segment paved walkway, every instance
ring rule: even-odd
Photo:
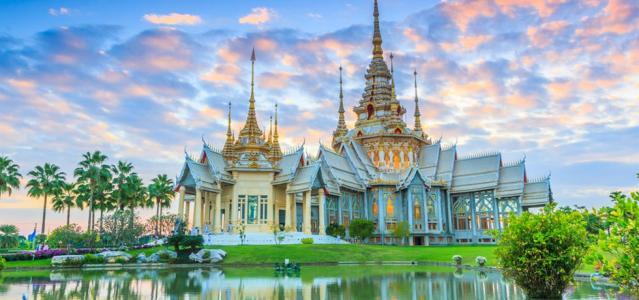
[[[323,235],[313,235],[296,232],[281,233],[285,238],[278,244],[301,244],[301,239],[309,237],[313,238],[314,244],[348,244],[348,242],[331,236]],[[222,233],[220,234],[207,234],[203,235],[205,245],[240,245],[241,242],[239,234]],[[277,244],[273,234],[265,233],[246,233],[244,245],[270,245]]]

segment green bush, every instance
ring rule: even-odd
[[[356,239],[356,240],[363,241],[370,237],[373,233],[375,228],[374,222],[369,220],[363,219],[354,219],[349,226],[349,232],[350,236]]]
[[[185,236],[185,237],[182,243],[185,247],[189,247],[193,253],[194,252],[203,246],[203,237],[200,235],[192,236],[188,235],[190,236]]]
[[[610,234],[600,233],[596,250],[591,256],[606,274],[624,290],[635,295],[639,295],[639,192],[632,192],[629,197],[620,193],[613,193],[612,195],[614,206],[607,216],[610,226]]]
[[[0,248],[16,248],[19,244],[19,236],[17,227],[14,225],[10,225],[6,224],[4,225],[0,225]]]
[[[115,260],[115,263],[122,264],[129,262],[124,258],[122,257],[117,257]]]
[[[410,236],[410,229],[409,224],[405,221],[401,221],[400,223],[399,221],[393,231],[393,236],[401,240],[401,244],[403,245],[405,244],[405,240]]]
[[[95,255],[96,254],[87,254],[85,255],[84,256],[84,262],[87,264],[101,264],[105,262],[104,257]]]
[[[79,248],[84,247],[84,235],[82,231],[78,225],[74,224],[70,224],[70,225],[58,227],[53,230],[49,235],[46,240],[47,245],[52,249],[61,248],[66,248],[68,245],[75,248]]]
[[[326,234],[330,236],[342,238],[346,237],[345,236],[345,227],[342,225],[331,223],[326,229]]]
[[[302,244],[313,244],[314,242],[313,238],[309,237],[307,238],[302,238],[301,241]]]
[[[5,268],[6,262],[6,260],[2,257],[0,257],[0,271],[1,271]]]
[[[509,219],[509,225],[501,232],[492,232],[497,240],[496,254],[506,276],[513,279],[526,293],[530,298],[559,298],[568,284],[572,281],[574,273],[581,264],[588,247],[588,237],[583,216],[578,211],[568,212],[555,209],[557,203],[549,203],[540,213],[536,214],[525,212],[519,216],[511,215]]]

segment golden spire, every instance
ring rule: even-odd
[[[269,131],[268,135],[267,144],[271,145],[273,137],[273,131],[272,133],[273,127],[273,118],[271,115],[270,118]]]
[[[254,86],[254,67],[256,59],[255,58],[255,50],[253,49],[251,56],[251,92],[249,102],[249,109],[244,127],[240,132],[238,139],[242,139],[242,143],[258,144],[258,140],[262,139],[263,134],[258,125],[256,117],[255,109]],[[245,138],[248,140],[243,140]]]
[[[278,126],[278,105],[276,102],[275,107],[275,115],[273,133],[273,137],[271,145],[271,157],[273,161],[278,161],[282,158],[282,154],[279,143]]]
[[[374,2],[374,14],[373,12],[374,20],[374,24],[373,47],[373,57],[376,58],[383,58],[382,41],[380,30],[379,22],[379,18],[378,1],[376,0]]]
[[[222,151],[223,156],[224,156],[228,159],[232,158],[234,155],[233,142],[234,144],[234,134],[232,133],[231,126],[231,102],[229,102],[228,105],[228,117],[227,134],[227,138]]]
[[[341,129],[346,129],[344,114],[345,113],[343,101],[343,89],[342,70],[342,66],[340,65],[339,69],[340,75],[339,86],[340,84],[339,99],[339,107],[338,111],[339,115],[338,126],[338,130]]]
[[[421,114],[420,114],[418,101],[417,86],[417,73],[415,68],[414,73],[414,78],[415,98],[415,111],[414,116],[415,120],[414,131],[420,134],[421,135],[423,135],[423,133],[420,118]]]

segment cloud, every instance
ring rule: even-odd
[[[71,12],[68,8],[62,7],[58,8],[50,8],[48,9],[48,13],[53,16],[56,16],[69,15]]]
[[[174,13],[161,15],[155,14],[145,14],[143,17],[146,21],[153,24],[164,25],[196,25],[202,23],[201,17],[197,15],[186,14]]]
[[[259,7],[257,8],[253,8],[250,13],[238,19],[239,24],[244,24],[261,25],[266,23],[272,20],[275,15],[275,11],[271,9],[264,7]]]

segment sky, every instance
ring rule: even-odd
[[[350,108],[358,102],[364,87],[364,73],[371,56],[372,0],[336,1],[40,1],[6,0],[0,2],[0,155],[8,156],[20,165],[23,174],[46,162],[55,163],[70,175],[85,152],[99,150],[108,155],[110,164],[122,159],[133,163],[146,182],[161,172],[174,178],[180,171],[185,152],[197,154],[204,140],[221,148],[225,137],[227,103],[231,101],[233,128],[237,133],[245,120],[248,105],[251,49],[256,49],[256,103],[260,125],[266,126],[275,102],[279,104],[280,141],[285,150],[306,142],[308,151],[314,155],[320,142],[329,143],[337,121],[339,66],[344,66],[345,105]],[[379,0],[384,55],[393,52],[398,99],[408,107],[407,124],[412,124],[413,70],[417,70],[422,122],[427,134],[448,144],[457,143],[460,156],[486,151],[501,151],[504,162],[526,158],[528,178],[550,175],[554,196],[560,205],[609,206],[609,192],[638,190],[639,150],[639,2],[634,0],[485,0],[469,1]],[[42,215],[42,199],[28,198],[24,188],[11,195],[0,195],[0,223],[17,224],[23,233],[30,231]],[[65,215],[48,210],[47,231],[65,222]],[[84,226],[87,214],[73,209],[71,220]],[[352,129],[355,116],[348,108],[347,123]]]

